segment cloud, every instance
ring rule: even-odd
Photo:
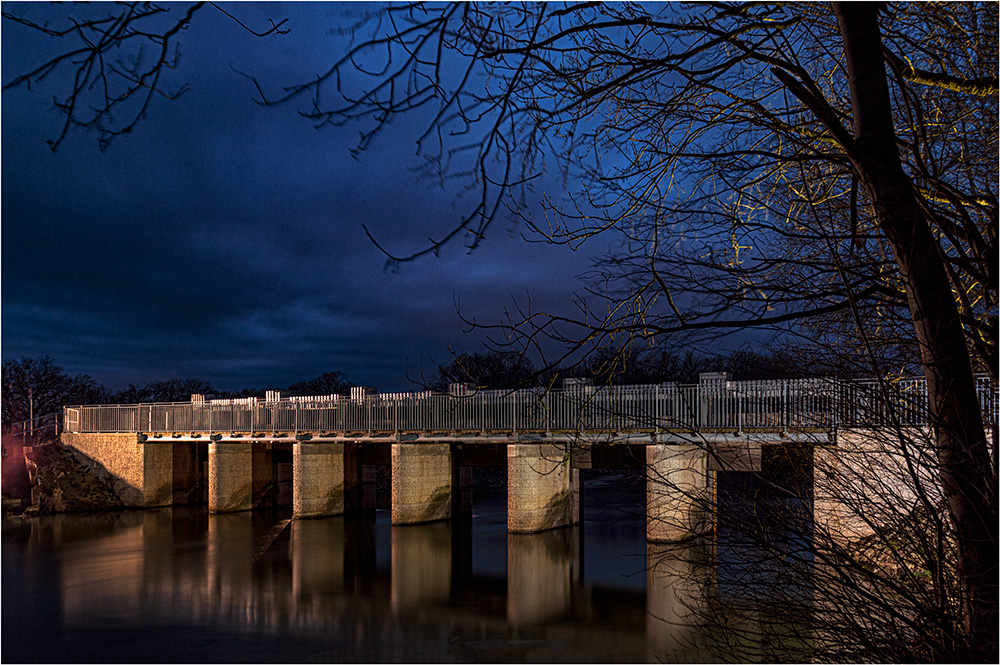
[[[339,42],[328,34],[327,6],[240,6],[256,21],[276,10],[290,13],[296,33],[276,41],[256,41],[215,13],[186,33],[180,76],[193,90],[174,102],[157,102],[136,131],[100,154],[91,135],[76,134],[53,156],[43,143],[59,122],[48,110],[55,78],[33,92],[18,88],[4,93],[2,109],[2,345],[4,358],[48,353],[71,372],[85,372],[111,387],[177,377],[198,376],[224,389],[287,384],[338,369],[357,382],[392,391],[410,387],[405,375],[431,355],[442,360],[450,346],[477,348],[481,335],[467,336],[454,307],[458,299],[464,315],[495,323],[513,295],[524,299],[529,291],[547,310],[565,307],[589,258],[560,248],[525,244],[499,221],[481,250],[469,257],[460,245],[391,273],[361,227],[366,224],[386,246],[401,252],[419,248],[455,224],[468,204],[457,191],[418,181],[412,169],[414,118],[399,123],[356,160],[349,154],[357,139],[356,128],[316,131],[290,108],[266,109],[252,104],[253,86],[231,69],[252,70],[271,86],[308,77],[329,63]],[[36,58],[34,39],[7,25],[3,34],[4,76]],[[66,11],[58,7],[31,7],[36,12]]]

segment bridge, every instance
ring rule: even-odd
[[[708,373],[696,385],[595,386],[569,379],[560,390],[478,391],[455,384],[448,394],[422,393],[376,394],[372,389],[354,388],[350,396],[289,397],[271,391],[262,399],[214,399],[198,394],[185,403],[65,406],[61,441],[115,482],[130,505],[150,507],[204,502],[215,513],[242,511],[280,503],[281,487],[289,484],[294,518],[334,516],[375,506],[376,467],[390,467],[392,524],[418,524],[460,516],[470,511],[473,466],[507,467],[509,532],[533,533],[580,522],[580,469],[645,469],[647,488],[647,539],[654,542],[678,541],[702,527],[717,471],[767,472],[769,467],[793,468],[811,479],[817,466],[841,455],[837,434],[896,426],[926,432],[926,387],[922,380],[895,381],[888,400],[880,383],[823,379],[732,382],[724,374]],[[979,392],[984,412],[996,418],[995,391],[982,379]],[[816,488],[815,511],[833,510],[835,501]]]

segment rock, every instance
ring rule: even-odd
[[[32,489],[32,507],[25,511],[25,515],[110,510],[121,510],[125,504],[111,486],[96,475],[76,458],[73,453],[55,441],[34,446],[30,453],[26,453],[36,468],[36,485]]]

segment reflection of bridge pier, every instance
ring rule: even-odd
[[[124,514],[133,526],[71,554],[72,573],[63,577],[75,600],[66,613],[81,625],[93,618],[94,592],[107,577],[95,563],[107,566],[108,554],[114,554],[116,570],[125,569],[125,583],[104,589],[100,606],[136,604],[137,616],[193,616],[198,623],[223,618],[251,631],[314,630],[319,643],[333,633],[350,637],[357,626],[382,635],[420,625],[448,626],[432,634],[466,631],[461,641],[478,646],[512,635],[517,639],[563,644],[569,624],[583,617],[601,617],[604,626],[584,636],[574,634],[568,645],[584,661],[588,653],[619,654],[622,660],[696,660],[706,657],[706,624],[698,620],[713,608],[705,601],[714,578],[696,548],[650,544],[644,549],[648,563],[645,586],[622,592],[582,580],[582,527],[505,535],[507,576],[495,571],[477,577],[471,569],[472,531],[440,522],[388,528],[392,543],[375,542],[387,532],[383,514],[378,528],[364,518],[342,517],[293,520],[279,540],[265,538],[281,523],[265,512],[218,513],[166,509]],[[502,534],[502,518],[496,517],[489,527]],[[761,463],[767,468],[772,452],[763,452]],[[754,628],[741,617],[737,629]],[[384,555],[391,554],[390,570],[386,570]],[[485,653],[469,650],[469,658]]]
[[[141,635],[151,620],[155,626],[194,626],[248,636],[243,644],[265,645],[306,661],[332,653],[353,660],[371,653],[392,661],[393,655],[464,654],[473,661],[519,654],[522,647],[505,642],[537,641],[541,649],[566,645],[575,660],[599,654],[602,659],[642,660],[644,640],[642,593],[598,590],[593,599],[578,575],[581,553],[577,528],[508,536],[509,579],[456,572],[455,537],[447,523],[391,527],[391,577],[382,568],[361,573],[353,582],[350,570],[362,560],[375,561],[373,529],[363,520],[342,517],[293,520],[280,540],[267,540],[279,523],[267,513],[240,512],[211,514],[183,509],[125,513],[131,527],[79,541],[80,533],[67,537],[66,557],[54,576],[68,601],[65,624],[98,631],[134,629]],[[598,624],[582,636],[565,619],[599,615],[613,615],[614,626]],[[444,651],[420,652],[411,640],[426,637],[434,650],[442,638]],[[207,641],[206,653],[225,659],[224,647]],[[124,654],[150,653],[116,644],[115,661]],[[185,641],[178,653],[197,654],[202,645]],[[255,657],[248,647],[232,646],[234,654]],[[288,636],[295,636],[292,645],[278,646]],[[128,617],[122,622],[121,608],[127,608]],[[333,652],[329,645],[349,645]]]
[[[292,568],[292,590],[297,598],[315,594],[320,595],[341,592],[345,590],[346,548],[345,544],[347,539],[344,520],[340,518],[292,520],[291,526],[290,553]]]
[[[705,596],[708,586],[707,576],[698,574],[698,545],[680,545],[651,543],[647,544],[647,615],[646,626],[648,657],[651,662],[703,662],[710,656],[702,651],[704,636],[699,624],[705,609]]]
[[[580,584],[581,568],[580,536],[577,532],[580,527],[529,534],[518,534],[512,533],[508,535],[508,579],[507,619],[514,626],[535,624],[566,616],[570,611],[574,588]]]
[[[451,596],[452,573],[452,535],[449,525],[441,523],[392,527],[391,558],[391,588],[390,599],[392,610],[398,612],[419,607],[432,606],[446,603]]]
[[[253,515],[249,512],[225,513],[211,514],[208,519],[206,553],[206,582],[209,593],[221,606],[231,606],[240,599],[252,585],[253,527]]]

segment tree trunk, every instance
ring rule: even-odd
[[[941,481],[956,534],[965,594],[964,619],[974,657],[997,661],[997,531],[996,480],[994,476],[968,348],[942,253],[910,179],[904,173],[897,148],[887,81],[882,56],[877,3],[834,3],[844,45],[850,84],[855,139],[847,149],[857,175],[869,191],[879,225],[891,244],[905,288],[925,371]]]

